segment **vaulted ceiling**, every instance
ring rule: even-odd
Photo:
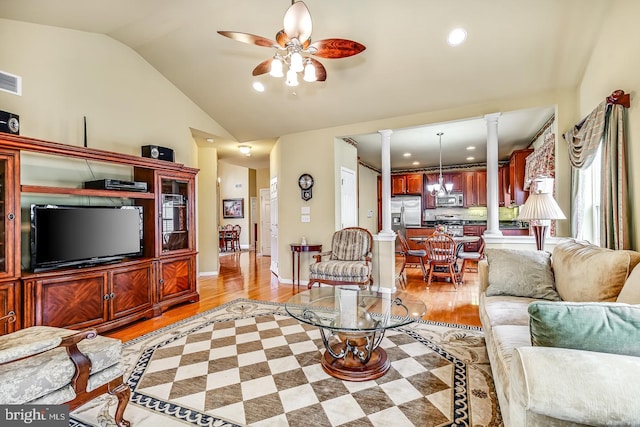
[[[274,39],[277,31],[283,28],[283,15],[291,3],[283,0],[56,0],[0,0],[0,18],[24,21],[104,34],[132,48],[235,137],[237,141],[219,141],[221,158],[238,155],[235,146],[242,141],[255,146],[253,160],[263,160],[274,140],[284,134],[457,107],[499,98],[529,95],[557,89],[575,88],[581,77],[607,11],[608,0],[401,0],[306,0],[313,20],[312,40],[336,37],[358,41],[366,46],[366,51],[356,56],[340,59],[319,59],[327,70],[326,82],[304,83],[293,89],[267,74],[254,78],[251,71],[259,63],[273,56],[274,49],[241,43],[218,35],[218,29],[250,33]],[[447,32],[456,27],[464,27],[468,33],[468,41],[455,48],[446,43]],[[260,93],[251,88],[255,80],[262,81],[267,90]],[[433,141],[435,128],[429,127],[426,134]],[[361,138],[365,146],[367,137],[354,135],[354,139]],[[531,135],[521,134],[518,139],[524,140]]]

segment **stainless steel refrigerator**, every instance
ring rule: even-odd
[[[421,225],[422,209],[421,196],[396,196],[391,198],[391,209],[392,229],[397,232],[402,232],[406,237],[406,228],[415,227],[420,227]],[[396,252],[400,251],[399,239],[396,239]]]

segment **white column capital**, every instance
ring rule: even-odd
[[[385,129],[383,130],[378,130],[378,134],[379,132],[383,137],[385,136],[389,136],[394,132],[390,129]]]
[[[485,120],[489,123],[490,122],[497,122],[502,113],[500,112],[495,112],[497,113],[492,113],[484,115]]]

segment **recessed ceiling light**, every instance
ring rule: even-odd
[[[415,161],[411,164],[415,166],[416,166],[420,164],[420,162],[419,161]]]
[[[470,150],[475,150],[476,147],[474,146],[469,146],[465,149]]]
[[[212,138],[208,138],[205,140],[209,143],[213,143],[214,141],[214,139]]]
[[[467,32],[464,29],[460,28],[456,28],[450,32],[447,39],[448,43],[452,46],[456,46],[459,45],[465,41],[467,36]]]
[[[465,159],[468,161],[476,160],[475,159],[475,157],[471,156],[470,156]]]
[[[238,148],[240,152],[244,155],[248,157],[251,156],[251,148],[253,147],[246,145],[239,145]]]
[[[403,154],[403,157],[411,157],[411,153],[407,152]]]
[[[254,83],[253,81],[253,86],[254,90],[258,91],[259,92],[264,92],[265,90],[265,88],[262,82],[256,81]]]

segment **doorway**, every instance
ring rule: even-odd
[[[259,189],[260,199],[260,220],[259,243],[259,251],[261,256],[271,256],[271,209],[270,205],[271,201],[270,192],[269,188]]]
[[[341,228],[354,227],[358,225],[357,193],[356,174],[353,170],[343,167],[341,167]]]

